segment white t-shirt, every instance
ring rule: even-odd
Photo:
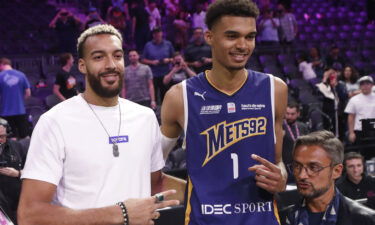
[[[306,61],[302,61],[304,62],[299,63],[299,71],[302,72],[303,78],[307,81],[311,79],[316,78],[316,74],[312,67],[312,63],[307,63]]]
[[[160,130],[154,112],[150,109],[124,99],[118,98],[121,105],[121,129],[119,136],[123,136],[121,143],[118,143],[119,151],[119,157],[114,157],[112,147],[107,134],[83,98],[79,95],[65,101],[59,104],[41,116],[33,132],[25,167],[22,174],[22,178],[34,179],[51,183],[57,186],[57,191],[53,201],[56,204],[75,209],[96,208],[112,205],[129,198],[138,198],[150,196],[151,188],[151,180],[150,173],[162,169],[164,165],[160,140]],[[111,137],[118,136],[119,116],[119,105],[112,107],[104,107],[91,105],[107,130]]]
[[[262,41],[273,41],[277,42],[279,41],[278,32],[278,27],[280,26],[280,22],[278,18],[273,18],[272,21],[273,20],[276,25],[276,27],[275,28],[272,22],[271,19],[264,19],[264,21],[263,26],[258,39]]]
[[[150,15],[149,20],[149,27],[151,31],[157,26],[157,20],[160,20],[161,18],[160,12],[159,12],[158,8],[155,8],[151,11],[149,7],[144,8],[146,9],[146,10],[149,14]]]
[[[364,95],[361,93],[357,95],[352,97],[349,101],[345,109],[345,113],[354,114],[355,114],[355,119],[354,130],[361,131],[362,129],[361,119],[374,118],[375,118],[375,93],[372,93],[368,95]]]

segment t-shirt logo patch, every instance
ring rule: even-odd
[[[129,142],[129,140],[128,135],[124,135],[126,136],[113,136],[109,137],[109,144],[113,144],[114,142],[117,143],[124,143]]]
[[[235,103],[231,102],[229,102],[228,104],[227,102],[227,107],[228,113],[235,113],[236,111],[236,107]]]

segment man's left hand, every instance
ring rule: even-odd
[[[286,178],[283,176],[282,171],[278,166],[259,156],[252,153],[251,157],[255,160],[259,162],[260,164],[249,167],[248,170],[252,172],[255,172],[256,176],[255,174],[256,185],[261,188],[264,189],[273,194],[284,191],[286,187]]]
[[[16,168],[8,167],[0,167],[0,174],[7,176],[14,177],[19,177],[20,174],[19,173],[21,172],[15,169]]]

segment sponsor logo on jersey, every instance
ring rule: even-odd
[[[259,135],[266,135],[266,129],[267,119],[264,117],[257,117],[255,118],[247,118],[229,123],[225,121],[219,123],[212,126],[200,133],[202,135],[206,135],[206,148],[207,152],[205,160],[202,165],[202,167],[210,160],[230,146],[244,139]]]
[[[231,102],[230,102],[228,103],[227,104],[227,109],[228,113],[235,113],[236,111],[236,107],[235,103]]]
[[[203,93],[196,92],[195,90],[194,95],[194,96],[198,96],[202,98],[204,101],[205,99],[204,94],[205,96],[206,92],[205,90]]]
[[[222,108],[222,105],[208,105],[206,106],[202,106],[200,112],[200,114],[219,114]]]
[[[272,212],[272,204],[271,200],[266,202],[255,202],[245,203],[223,204],[201,204],[201,211],[203,215],[223,215],[238,214],[253,213]]]
[[[261,110],[265,108],[266,107],[265,104],[241,104],[241,110]]]
[[[114,142],[117,143],[125,143],[129,141],[128,135],[124,135],[126,136],[113,136],[109,137],[109,144],[113,144]]]

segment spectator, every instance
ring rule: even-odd
[[[168,74],[164,76],[164,77],[163,81],[164,85],[169,86],[169,87],[182,81],[186,79],[196,75],[196,73],[188,66],[184,60],[183,56],[178,52],[176,52],[173,57],[172,64],[172,68]]]
[[[367,200],[366,205],[371,208],[375,209],[375,178],[366,175],[364,168],[365,166],[364,162],[364,158],[361,154],[354,152],[350,152],[345,154],[344,159],[344,166],[346,173],[343,177],[337,184],[338,188],[343,195],[352,199],[362,199],[366,198]]]
[[[203,32],[204,32],[202,28],[199,27],[194,29],[192,38],[190,43],[185,50],[185,58],[188,65],[188,66],[192,67],[197,74],[201,72],[203,72],[211,68],[212,64],[211,47],[207,45],[205,41]]]
[[[10,126],[6,120],[0,118],[0,185],[0,192],[3,193],[9,205],[10,211],[6,213],[10,216],[13,221],[16,221],[16,213],[18,205],[19,197],[21,189],[21,182],[20,177],[22,168],[23,168],[26,157],[22,148],[21,144],[13,140],[7,138],[11,132]]]
[[[173,22],[174,34],[174,46],[175,46],[177,50],[181,51],[184,50],[187,44],[188,40],[188,30],[190,26],[188,19],[188,13],[182,10],[179,10]]]
[[[0,105],[0,116],[8,121],[13,132],[13,136],[19,138],[26,138],[29,134],[29,124],[27,118],[24,102],[25,99],[31,96],[30,84],[25,74],[20,71],[16,70],[12,68],[11,61],[7,58],[0,58],[0,94],[1,98]]]
[[[325,66],[324,61],[321,56],[320,53],[319,49],[316,47],[311,47],[309,53],[309,62],[311,62],[314,70],[317,77],[317,78],[321,79],[323,78],[324,68]]]
[[[155,96],[157,97],[159,105],[163,100],[164,96],[168,88],[163,84],[163,79],[165,75],[169,72],[169,64],[172,60],[172,57],[174,53],[174,49],[170,41],[163,39],[163,31],[159,28],[155,28],[152,32],[153,39],[147,43],[144,49],[142,57],[142,62],[145,64],[150,66],[153,74],[153,78],[155,91]]]
[[[52,20],[48,26],[56,30],[58,39],[59,39],[60,47],[59,51],[62,52],[66,52],[75,53],[76,41],[80,28],[82,23],[80,19],[74,16],[72,13],[65,9],[61,9]]]
[[[135,50],[130,50],[128,55],[130,63],[130,65],[125,68],[125,74],[124,79],[125,85],[122,91],[122,96],[125,98],[144,106],[151,107],[152,109],[156,109],[156,104],[155,99],[153,79],[152,73],[150,67],[139,62],[139,53]]]
[[[89,12],[87,16],[85,25],[85,29],[87,29],[93,26],[99,25],[100,24],[104,24],[106,23],[100,16],[95,7],[90,7]]]
[[[334,225],[350,224],[373,225],[375,222],[375,211],[346,198],[339,192],[335,186],[335,180],[340,177],[343,167],[342,163],[343,159],[344,149],[342,143],[337,139],[333,133],[326,131],[318,131],[308,135],[299,137],[294,148],[292,169],[294,174],[299,194],[303,196],[303,200],[299,203],[288,207],[280,211],[280,219],[282,225],[325,225],[329,224]]]
[[[372,89],[374,82],[371,76],[363,76],[358,81],[361,93],[351,98],[348,103],[345,109],[345,113],[348,113],[348,122],[347,120],[349,135],[348,137],[350,142],[358,144],[361,144],[361,138],[365,136],[362,130],[362,125],[360,120],[370,118],[375,118],[375,93],[372,93]]]
[[[149,29],[152,30],[156,27],[161,27],[161,17],[158,7],[157,9],[156,1],[154,0],[149,0],[147,6],[146,5],[146,10],[149,14]]]
[[[132,27],[131,36],[136,46],[136,48],[138,52],[142,52],[145,45],[149,40],[150,38],[149,17],[149,13],[145,10],[144,3],[140,1],[134,1],[133,3],[132,1],[132,6],[130,12],[132,23]]]
[[[207,27],[205,21],[206,11],[204,11],[204,5],[201,3],[197,3],[196,7],[196,11],[192,14],[192,29],[200,27],[201,28],[205,31],[207,30]]]
[[[126,26],[126,14],[118,7],[111,7],[108,9],[107,18],[107,22],[113,26],[123,34],[124,34]]]
[[[357,82],[358,78],[358,73],[353,66],[345,66],[341,76],[340,77],[341,83],[342,81],[345,85],[348,93],[348,97],[350,98],[360,93],[361,93],[359,86]]]
[[[278,4],[277,7],[280,23],[280,42],[285,45],[288,46],[292,45],[293,42],[298,32],[298,25],[295,16],[290,12],[288,12],[283,4]]]
[[[62,101],[63,101],[74,96],[78,94],[77,87],[77,81],[75,75],[73,75],[70,71],[74,64],[74,59],[71,53],[64,53],[60,55],[60,62],[62,66],[57,73],[55,83],[53,89],[53,93]]]
[[[327,68],[328,67],[330,67],[334,65],[335,64],[340,65],[342,69],[347,63],[345,59],[345,58],[340,55],[340,48],[338,46],[334,45],[335,46],[332,46],[330,50],[328,55],[325,60]]]
[[[333,67],[324,72],[322,82],[317,84],[316,85],[322,98],[323,105],[321,110],[329,117],[323,117],[323,125],[324,129],[334,132],[336,136],[343,140],[345,135],[346,127],[344,116],[344,109],[346,105],[348,98],[346,88],[344,84],[338,82],[338,72],[341,68]]]
[[[297,60],[299,64],[298,66],[299,68],[299,72],[301,72],[304,79],[304,80],[309,81],[316,78],[317,76],[313,68],[313,64],[312,62],[308,62],[308,58],[307,53],[302,53],[298,56],[298,60]]]
[[[258,40],[259,38],[261,44],[274,46],[279,44],[279,40],[278,31],[280,26],[280,22],[278,18],[274,18],[273,15],[273,11],[269,9],[265,10],[264,11],[263,16],[260,21],[258,27],[259,25],[259,33]]]
[[[296,140],[299,136],[308,134],[309,130],[308,126],[304,123],[298,120],[300,113],[300,107],[298,103],[294,102],[289,102],[286,109],[285,118],[283,122],[283,129],[285,132],[283,139],[283,143],[282,158],[285,165],[290,165],[292,162],[292,153],[294,145]],[[288,170],[288,183],[294,182],[294,178]]]

